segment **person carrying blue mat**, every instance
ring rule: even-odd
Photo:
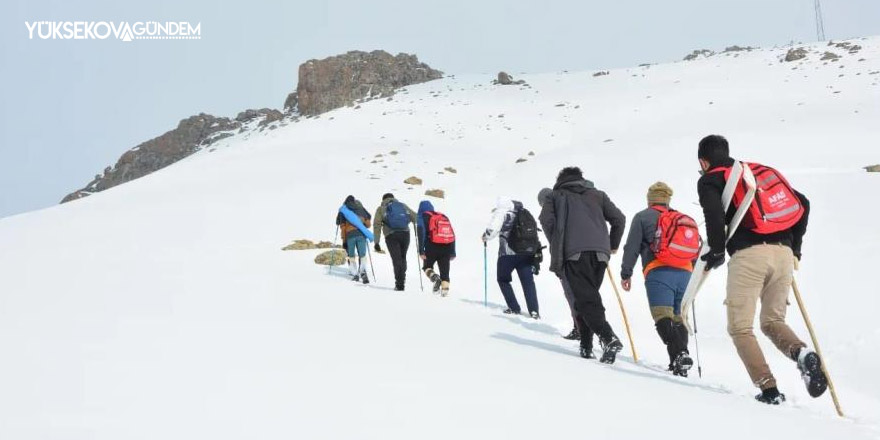
[[[340,208],[335,222],[339,227],[342,240],[346,249],[350,274],[353,281],[360,281],[366,284],[370,283],[367,273],[367,262],[366,258],[367,248],[367,241],[374,241],[374,235],[369,229],[371,222],[371,215],[354,196],[349,195]]]

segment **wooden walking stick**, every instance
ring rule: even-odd
[[[841,417],[845,417],[843,412],[832,380],[827,367],[827,360],[821,352],[817,338],[800,293],[796,280],[792,277],[792,286],[795,297],[811,337],[813,345],[821,361],[821,368],[827,379],[828,385],[837,414]],[[795,263],[795,270],[798,266],[797,261]]]
[[[629,340],[632,353],[634,361],[638,363],[638,358],[628,320],[627,314],[624,307],[620,294],[613,276],[609,266],[606,266],[606,271],[616,295],[622,314],[625,326]]]

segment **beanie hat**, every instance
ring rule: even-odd
[[[549,202],[552,194],[552,190],[549,188],[544,188],[539,191],[537,198],[538,198],[539,206],[543,206],[545,203]]]
[[[387,193],[382,196],[382,200],[385,200],[394,198],[393,194],[391,193]]]
[[[649,205],[660,204],[668,205],[673,194],[673,190],[666,183],[658,181],[650,186],[647,193],[647,200]]]

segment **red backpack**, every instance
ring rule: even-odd
[[[755,198],[742,222],[742,226],[758,234],[770,234],[790,229],[801,219],[805,212],[803,205],[786,179],[777,170],[760,164],[742,162],[748,166],[754,175],[756,182]],[[734,206],[738,208],[742,202],[747,190],[744,180],[737,187],[732,200]],[[718,169],[724,171],[724,178],[728,179],[732,169],[728,167]]]
[[[428,227],[428,238],[430,242],[437,244],[449,244],[455,242],[455,234],[451,223],[446,215],[438,212],[429,211],[425,213],[429,216]]]
[[[681,266],[689,264],[699,256],[701,240],[697,223],[689,216],[680,212],[660,206],[652,206],[660,213],[654,238],[650,247],[657,260],[665,264],[673,266]]]

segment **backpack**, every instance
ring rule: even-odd
[[[438,212],[429,211],[425,213],[429,216],[427,232],[428,232],[428,241],[437,244],[449,244],[455,242],[455,234],[451,223],[446,215]]]
[[[509,247],[518,254],[533,255],[540,249],[540,241],[538,237],[538,229],[536,220],[528,210],[523,207],[521,203],[516,202],[515,207],[516,217],[512,228],[508,236],[507,241]]]
[[[701,240],[697,223],[689,216],[680,212],[663,207],[656,206],[652,207],[660,213],[652,243],[650,244],[650,248],[658,261],[671,266],[681,266],[688,265],[700,255]]]
[[[760,164],[742,162],[748,166],[754,175],[756,183],[755,197],[741,225],[755,233],[766,235],[789,229],[799,222],[805,213],[805,209],[799,198],[783,175],[774,169]],[[738,208],[742,202],[747,190],[745,183],[741,182],[737,187],[732,200],[734,206]],[[732,168],[719,168],[724,171],[724,178],[728,179]]]
[[[410,221],[410,218],[406,208],[402,203],[396,200],[392,200],[386,207],[384,215],[384,224],[392,230],[408,230],[408,225]]]

